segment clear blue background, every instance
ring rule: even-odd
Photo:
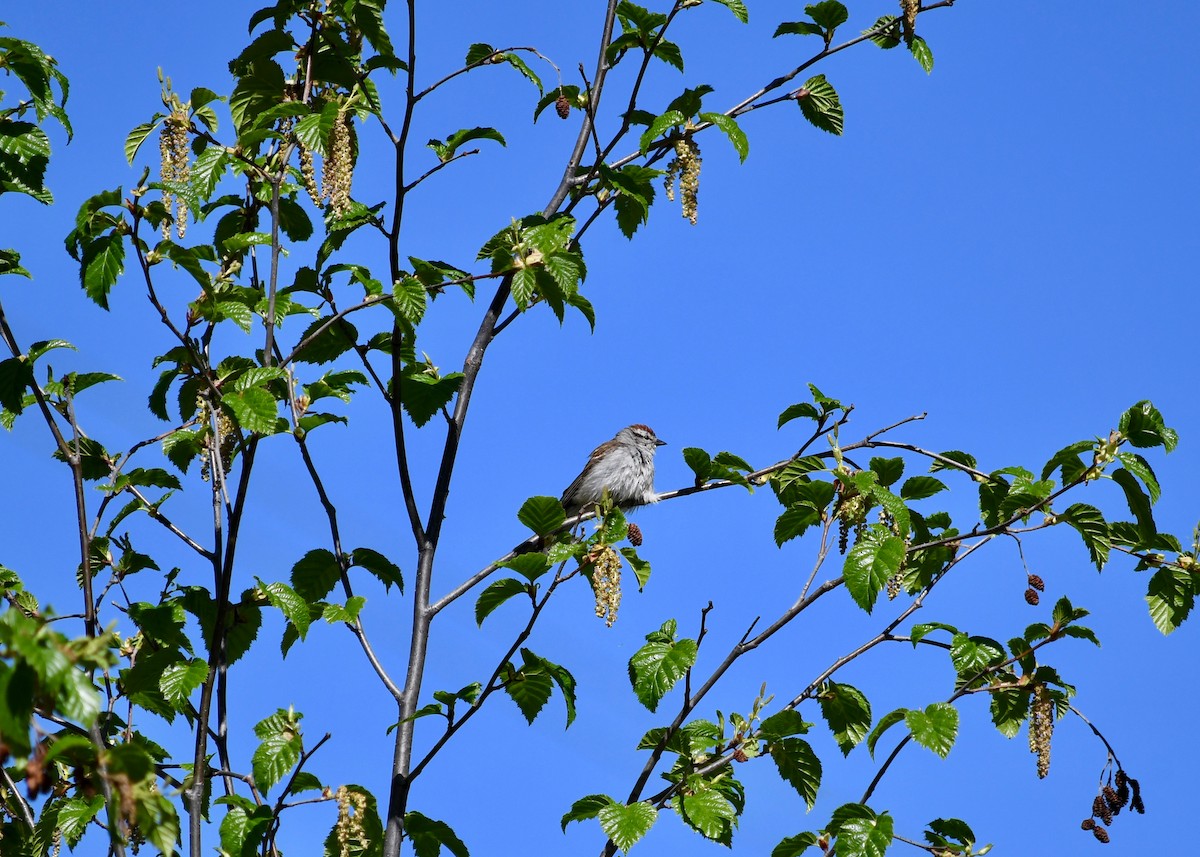
[[[1164,486],[1158,525],[1187,538],[1195,522],[1200,420],[1195,381],[1198,6],[1170,1],[1139,15],[1097,5],[963,2],[920,18],[937,63],[930,77],[905,53],[863,45],[821,64],[847,109],[844,138],[813,130],[790,104],[748,115],[751,155],[741,167],[727,141],[704,134],[699,225],[691,227],[663,200],[632,244],[605,218],[584,239],[598,328],[537,310],[508,329],[489,351],[468,421],[434,588],[436,598],[523,536],[513,514],[527,495],[560,493],[593,447],[630,422],[648,422],[669,442],[658,462],[660,491],[690,483],[680,448],[731,449],[761,467],[791,454],[803,429],[774,430],[777,413],[806,395],[805,381],[858,406],[846,440],[924,410],[930,417],[895,436],[930,448],[974,451],[984,468],[1039,464],[1065,443],[1107,433],[1124,407],[1149,397],[1182,436],[1179,451],[1152,459]],[[581,715],[567,733],[557,697],[532,728],[500,697],[453,742],[417,788],[411,807],[452,824],[475,854],[596,852],[602,838],[590,822],[559,832],[557,820],[577,796],[598,791],[624,797],[643,760],[632,748],[642,731],[674,716],[674,696],[653,717],[629,693],[624,664],[646,633],[671,616],[693,634],[702,606],[715,601],[699,669],[716,664],[757,615],[768,621],[793,600],[814,556],[809,541],[773,547],[773,498],[734,489],[669,503],[638,513],[655,574],[644,595],[628,589],[614,629],[593,618],[585,586],[565,591],[528,645],[577,673]],[[8,278],[0,295],[21,342],[64,336],[81,351],[51,355],[55,369],[112,370],[130,382],[80,399],[81,422],[115,449],[165,429],[145,410],[152,356],[171,346],[133,276],[117,285],[108,314],[84,299],[61,244],[80,201],[101,189],[130,185],[158,157],[152,140],[132,169],[123,160],[124,135],[158,109],[157,65],[184,95],[195,85],[228,92],[227,61],[241,49],[253,4],[129,4],[70,3],[6,9],[7,34],[42,44],[71,79],[72,144],[57,132],[49,179],[57,205],[5,198],[0,244],[19,248],[34,282]],[[995,544],[955,572],[918,614],[1004,640],[1047,615],[1060,593],[1088,608],[1104,649],[1066,640],[1045,655],[1081,691],[1075,703],[1102,729],[1144,789],[1148,815],[1119,817],[1107,854],[1178,853],[1190,836],[1194,771],[1200,752],[1192,723],[1197,632],[1190,624],[1166,640],[1152,627],[1142,599],[1147,579],[1118,558],[1098,577],[1073,531],[1026,539],[1027,561],[1048,582],[1042,609],[1024,605],[1025,574],[1013,544]],[[908,747],[871,802],[896,814],[898,833],[917,839],[929,818],[959,815],[1004,854],[1077,854],[1099,846],[1077,825],[1088,813],[1106,752],[1074,717],[1058,724],[1049,779],[1037,781],[1024,734],[1008,742],[991,727],[983,698],[963,701],[961,739],[946,762]],[[410,199],[403,252],[468,266],[480,244],[511,218],[541,209],[557,182],[578,125],[547,114],[531,125],[535,90],[506,66],[465,75],[422,105],[412,137],[414,171],[435,163],[419,142],[477,124],[498,127],[509,142],[445,170]],[[269,614],[256,651],[231,673],[235,754],[244,769],[255,744],[246,726],[289,703],[305,713],[309,741],[334,733],[310,768],[327,783],[362,782],[385,802],[394,708],[344,630],[321,626],[279,666],[274,653],[282,622]],[[69,474],[49,460],[50,438],[32,413],[0,441],[6,499],[0,557],[64,613],[78,610]],[[686,75],[659,64],[643,105],[659,109],[685,85],[713,84],[706,109],[731,106],[817,48],[815,39],[769,38],[778,22],[802,17],[802,3],[759,2],[745,28],[714,2],[687,12],[672,35],[684,48]],[[603,3],[422,3],[417,81],[424,86],[458,67],[470,42],[538,46],[574,84],[579,61],[591,74]],[[325,428],[312,441],[341,513],[345,544],[381,549],[412,575],[411,536],[400,506],[384,410],[365,394],[346,428]],[[784,701],[802,690],[828,663],[877,631],[900,603],[866,617],[836,594],[741,663],[701,710],[747,711],[762,681]],[[284,438],[263,445],[235,588],[286,577],[294,561],[329,537],[293,446]],[[821,724],[812,733],[827,770],[813,815],[765,761],[740,767],[750,798],[736,841],[746,853],[766,853],[783,836],[822,825],[836,805],[859,798],[876,768],[863,746],[843,762]],[[426,693],[484,679],[525,617],[514,602],[477,630],[466,598],[436,620]],[[896,646],[854,663],[838,676],[867,692],[877,717],[898,706],[918,707],[950,695],[953,677],[942,653]],[[444,371],[457,370],[483,307],[449,295],[428,321],[421,346]],[[409,602],[365,585],[367,630],[397,682],[403,678]],[[367,203],[385,199],[391,181],[381,133],[367,128],[353,194]],[[290,854],[314,853],[333,820],[332,806],[293,810],[282,843]],[[176,542],[145,524],[134,544],[198,582],[207,574]],[[638,849],[674,853],[719,853],[665,815]],[[412,455],[424,509],[442,437],[434,423]],[[180,525],[203,535],[207,497],[198,489],[171,502]],[[625,99],[632,69],[621,65],[610,78],[605,129]],[[846,36],[893,11],[893,4],[855,2]],[[1116,487],[1100,483],[1077,497],[1120,514]],[[948,502],[964,521],[974,507],[971,485],[961,482]],[[384,271],[383,246],[362,241],[353,260]],[[195,284],[163,273],[162,291],[183,303]],[[156,578],[129,581],[132,598],[154,598]],[[401,110],[399,82],[383,89],[390,116]],[[170,742],[171,731],[144,714],[146,731]],[[395,40],[405,35],[399,7],[387,16]],[[417,740],[425,747],[437,729],[424,722]],[[259,335],[227,346],[257,348]]]

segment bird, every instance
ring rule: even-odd
[[[572,517],[587,511],[607,493],[617,507],[624,509],[655,502],[659,499],[653,488],[655,451],[665,444],[647,424],[633,424],[622,429],[612,438],[594,449],[582,471],[562,494],[561,503],[568,516]]]

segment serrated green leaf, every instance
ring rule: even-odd
[[[901,498],[905,500],[918,500],[927,498],[947,489],[946,485],[935,477],[925,476],[914,476],[905,480],[900,493]]]
[[[729,9],[742,24],[748,23],[748,9],[742,0],[714,0]]]
[[[871,524],[847,554],[843,569],[847,589],[856,603],[870,614],[879,594],[891,577],[897,573],[905,553],[904,540],[892,534],[890,530],[879,524]]]
[[[741,162],[746,160],[749,150],[749,143],[746,135],[733,117],[718,113],[706,113],[699,113],[699,120],[711,123],[725,133],[738,155]]]
[[[1151,448],[1162,445],[1167,452],[1171,452],[1177,444],[1177,435],[1175,431],[1166,427],[1161,413],[1147,400],[1143,400],[1123,413],[1119,422],[1119,429],[1134,447],[1143,448]]]
[[[369,548],[360,547],[354,549],[350,555],[352,566],[364,568],[373,575],[385,585],[385,590],[390,590],[391,585],[396,585],[400,593],[403,594],[404,584],[401,570],[398,566],[382,554]]]
[[[957,739],[959,716],[957,711],[950,703],[938,702],[927,706],[923,711],[914,709],[906,712],[904,718],[910,732],[917,743],[945,759]]]
[[[863,34],[872,33],[870,40],[878,46],[884,49],[891,49],[897,47],[902,41],[902,34],[898,17],[893,15],[883,15]]]
[[[481,626],[485,618],[504,602],[516,595],[530,592],[530,583],[514,578],[505,578],[494,582],[484,589],[477,600],[475,608],[475,616],[477,624]]]
[[[839,26],[845,23],[849,17],[849,13],[846,7],[837,0],[823,0],[805,7],[805,12],[819,25],[831,34]]]
[[[279,609],[288,620],[296,627],[300,639],[304,639],[311,621],[311,613],[308,602],[296,592],[293,588],[282,582],[274,582],[266,584],[260,584],[272,605]]]
[[[564,833],[567,825],[572,822],[595,818],[601,810],[609,806],[616,805],[616,801],[607,795],[599,794],[591,794],[576,800],[568,811],[561,817],[561,827]]]
[[[657,819],[657,809],[645,802],[638,802],[628,805],[619,804],[614,802],[599,809],[597,813],[601,828],[605,834],[622,852],[626,852],[646,834]]]
[[[302,740],[298,732],[282,731],[267,736],[255,751],[252,757],[252,769],[256,786],[265,794],[289,772],[299,760],[302,750]]]
[[[252,387],[246,390],[229,392],[222,396],[222,403],[231,413],[239,426],[248,433],[269,434],[275,431],[278,414],[278,404],[273,396],[266,390],[260,387]]]
[[[1111,474],[1112,478],[1124,491],[1128,507],[1136,519],[1138,532],[1142,543],[1150,543],[1158,532],[1153,517],[1150,498],[1143,492],[1141,487],[1134,475],[1124,468],[1118,468]]]
[[[848,755],[853,748],[865,738],[870,728],[872,718],[870,704],[864,694],[853,686],[830,681],[825,683],[818,694],[818,699],[822,713],[844,755]]]
[[[868,736],[866,741],[869,753],[874,756],[877,743],[886,731],[896,724],[904,720],[909,710],[906,708],[899,708],[890,712],[879,720]]]
[[[769,751],[781,777],[792,786],[803,799],[810,811],[814,806],[822,775],[821,763],[808,742],[801,738],[789,737],[769,744]]]
[[[561,503],[558,498],[546,496],[536,496],[528,499],[523,503],[517,514],[518,520],[538,535],[548,535],[560,528],[566,519],[566,515]]]
[[[759,738],[769,742],[800,734],[805,734],[811,726],[795,709],[784,709],[764,719],[759,726]]]
[[[412,843],[414,854],[418,857],[438,857],[443,847],[456,857],[469,857],[469,852],[466,846],[448,824],[443,821],[431,819],[416,811],[410,811],[405,814],[405,833]]]
[[[1099,510],[1087,504],[1076,503],[1057,515],[1058,520],[1066,523],[1073,527],[1080,535],[1088,549],[1092,560],[1098,571],[1102,569],[1108,558],[1111,547],[1111,538],[1107,523]]]
[[[640,137],[639,147],[642,152],[648,151],[652,143],[669,129],[684,124],[687,119],[679,110],[669,110],[654,118],[647,130]]]
[[[638,650],[629,660],[628,671],[632,687],[639,701],[651,711],[655,711],[658,704],[695,662],[697,651],[696,641],[686,638],[671,642],[655,641],[649,642]]]
[[[292,588],[311,605],[326,597],[340,579],[341,569],[333,553],[325,549],[314,549],[305,554],[293,567],[291,571]]]
[[[187,662],[174,664],[166,668],[161,675],[159,689],[168,703],[177,708],[182,708],[193,691],[202,685],[208,676],[208,664],[199,658],[194,658]]]
[[[909,46],[910,51],[915,58],[927,74],[932,72],[934,64],[934,60],[932,52],[925,40],[919,36],[914,36]]]
[[[855,805],[864,812],[845,820],[838,828],[834,851],[835,857],[882,857],[892,841],[894,825],[892,817],[886,813],[877,815],[865,806]]]
[[[797,95],[797,101],[805,118],[816,127],[836,135],[843,134],[844,113],[838,94],[823,74],[819,74],[807,80]]]
[[[1159,631],[1165,635],[1173,632],[1186,620],[1194,605],[1197,590],[1196,575],[1174,567],[1165,567],[1158,570],[1152,577],[1148,585],[1146,600],[1152,620]]]
[[[423,373],[407,375],[401,380],[400,399],[405,411],[418,428],[423,426],[437,413],[452,400],[459,390],[464,376],[461,372],[453,372],[439,378]]]
[[[710,789],[689,794],[685,793],[675,799],[675,806],[678,813],[689,826],[709,840],[722,841],[729,838],[738,814],[734,807],[718,790]]]
[[[530,725],[548,701],[552,693],[553,680],[550,674],[543,669],[531,670],[523,668],[519,670],[514,670],[505,678],[504,689],[517,706]]]
[[[793,836],[787,837],[780,841],[771,851],[770,857],[799,857],[811,847],[817,844],[818,839],[817,834],[810,832],[803,832]]]

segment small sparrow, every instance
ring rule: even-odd
[[[562,494],[561,502],[568,516],[576,516],[600,500],[606,489],[610,497],[619,508],[627,508],[654,502],[658,499],[653,487],[655,451],[666,442],[657,438],[653,430],[642,424],[635,424],[620,430],[614,438],[598,446],[591,454],[583,470]]]

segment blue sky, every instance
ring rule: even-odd
[[[1122,19],[1078,4],[961,2],[920,19],[937,64],[928,77],[909,56],[864,45],[821,64],[847,110],[843,138],[812,129],[790,104],[746,116],[751,155],[742,166],[726,141],[705,134],[698,226],[663,199],[632,243],[605,219],[584,240],[597,327],[535,311],[512,326],[490,349],[467,426],[434,593],[444,592],[522,537],[514,512],[528,495],[560,493],[594,446],[628,423],[646,422],[671,444],[659,453],[658,490],[690,484],[681,448],[730,449],[760,467],[790,455],[802,436],[795,426],[776,432],[776,414],[806,396],[806,381],[858,407],[847,440],[921,411],[929,417],[895,436],[931,449],[968,449],[985,469],[1040,464],[1065,443],[1106,433],[1129,404],[1151,398],[1182,437],[1176,453],[1151,458],[1165,489],[1156,515],[1160,528],[1188,538],[1200,512],[1193,484],[1200,467],[1200,414],[1194,378],[1198,75],[1196,5],[1174,1]],[[594,619],[583,586],[565,593],[529,646],[576,671],[581,715],[566,733],[558,697],[531,728],[502,697],[458,738],[418,788],[412,807],[452,825],[476,855],[597,851],[601,837],[590,823],[559,831],[557,820],[575,798],[593,791],[624,796],[641,766],[635,738],[658,722],[629,693],[624,664],[646,634],[671,616],[693,634],[703,605],[715,601],[700,665],[715,664],[755,616],[771,617],[792,600],[814,554],[809,541],[773,546],[773,497],[733,489],[638,512],[655,575],[643,595],[628,591],[614,629]],[[120,7],[76,2],[57,12],[32,5],[6,10],[7,34],[42,44],[71,79],[72,144],[52,130],[54,207],[5,197],[0,245],[18,247],[35,280],[0,283],[0,297],[22,343],[62,336],[81,348],[53,366],[112,371],[128,380],[81,403],[83,425],[116,448],[165,429],[145,409],[151,357],[171,346],[133,277],[116,286],[110,314],[84,299],[62,243],[80,201],[101,189],[133,185],[154,146],[129,168],[121,150],[126,133],[158,109],[158,65],[184,94],[195,85],[228,92],[227,61],[239,51],[254,4],[152,5],[139,0]],[[1064,642],[1048,658],[1080,691],[1076,704],[1102,729],[1146,792],[1147,816],[1118,818],[1107,854],[1173,851],[1183,839],[1198,745],[1189,733],[1198,632],[1190,624],[1163,640],[1144,609],[1145,578],[1117,559],[1098,577],[1074,532],[1033,535],[1024,554],[1048,585],[1041,610],[1023,604],[1024,573],[1013,545],[994,545],[941,586],[919,614],[1004,640],[1047,615],[1057,594],[1090,609],[1104,649]],[[1077,825],[1088,812],[1105,751],[1077,719],[1059,723],[1050,778],[1038,782],[1024,737],[1000,738],[979,699],[962,703],[962,738],[945,762],[910,746],[874,798],[912,838],[935,816],[961,816],[1002,853],[1081,853],[1097,845]],[[509,140],[444,171],[411,198],[405,252],[469,267],[480,244],[510,219],[542,208],[556,184],[577,126],[547,114],[530,124],[536,91],[509,68],[468,74],[421,108],[412,137],[418,142],[473,125],[496,126]],[[327,782],[362,782],[385,800],[392,704],[341,629],[321,627],[279,667],[273,655],[282,623],[269,617],[255,653],[231,678],[242,727],[290,703],[305,713],[310,737],[334,733],[312,767]],[[76,610],[69,476],[48,458],[48,436],[29,414],[0,444],[9,501],[0,535],[0,558],[65,613]],[[687,60],[686,75],[658,66],[644,102],[654,110],[687,86],[714,85],[705,107],[726,108],[814,50],[799,37],[769,38],[778,21],[799,19],[803,4],[759,1],[744,28],[714,2],[688,13],[675,35]],[[575,84],[580,61],[591,71],[602,3],[422,5],[420,84],[457,68],[470,42],[537,46]],[[348,427],[313,435],[350,542],[385,551],[411,576],[413,561],[382,409],[365,394]],[[744,661],[709,702],[724,711],[748,709],[761,682],[784,700],[881,626],[890,608],[866,618],[840,594]],[[294,560],[328,541],[319,506],[290,443],[264,444],[236,589],[259,578],[284,581]],[[812,737],[827,766],[819,804],[811,816],[765,761],[741,767],[750,802],[736,841],[748,853],[766,853],[780,837],[820,826],[838,804],[857,799],[876,768],[862,746],[843,762],[821,724]],[[513,603],[476,629],[467,599],[438,619],[427,691],[479,680],[525,618]],[[938,656],[900,646],[851,665],[841,677],[869,695],[876,714],[946,698],[954,677]],[[457,370],[483,307],[451,296],[436,304],[421,345],[444,371]],[[402,678],[409,602],[368,589],[367,626],[393,675]],[[385,198],[390,179],[379,132],[367,129],[353,193],[365,201]],[[702,854],[717,850],[665,816],[638,849]],[[308,854],[333,821],[329,807],[297,811],[284,847]],[[442,436],[434,423],[413,452],[423,506]],[[166,567],[192,561],[147,524],[138,541]],[[203,526],[205,495],[195,487],[176,512],[188,526]],[[866,27],[893,4],[855,2],[847,31]],[[1087,486],[1078,499],[1119,512],[1112,484]],[[630,70],[620,66],[610,79],[609,110],[624,99]],[[947,502],[970,515],[973,487],[962,482]],[[361,262],[384,270],[382,247],[363,244]],[[254,744],[248,732],[237,740],[247,763]],[[384,109],[400,110],[399,89],[390,90]]]

